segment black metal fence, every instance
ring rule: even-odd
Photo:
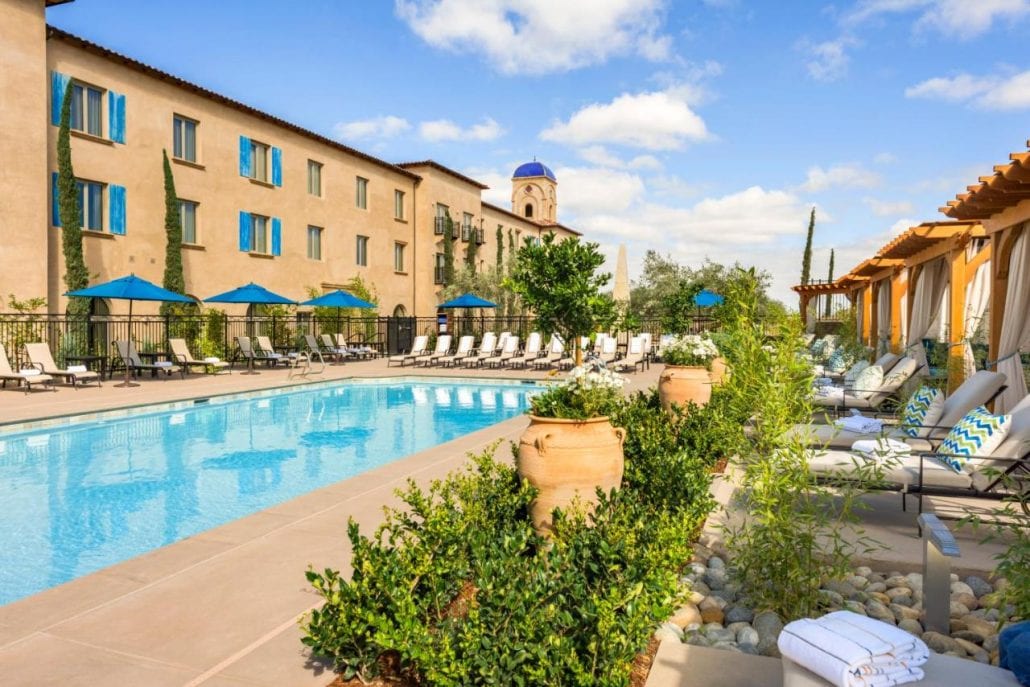
[[[350,343],[368,345],[385,354],[394,354],[410,349],[414,337],[421,334],[436,335],[444,322],[450,334],[479,336],[488,331],[507,331],[524,338],[535,329],[535,318],[527,316],[472,316],[456,313],[427,317],[363,317],[329,316],[316,312],[247,317],[213,312],[198,315],[135,316],[130,320],[124,316],[95,315],[76,318],[62,315],[0,314],[0,339],[14,368],[29,366],[23,344],[46,341],[58,363],[64,365],[69,361],[90,363],[89,358],[111,358],[116,340],[132,339],[141,353],[159,356],[167,352],[169,338],[184,338],[195,358],[215,356],[229,361],[235,356],[235,337],[268,336],[273,346],[280,350],[303,346],[302,335],[341,334]],[[656,340],[663,332],[660,320],[644,319],[633,331],[651,333]],[[702,333],[715,328],[715,319],[699,316],[692,320],[689,333]]]

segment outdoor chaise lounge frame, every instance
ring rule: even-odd
[[[425,354],[428,343],[428,335],[418,335],[414,340],[412,347],[408,352],[392,356],[388,358],[387,363],[388,367],[395,362],[399,363],[403,367],[409,361],[414,362],[420,356]]]
[[[900,399],[899,394],[903,386],[910,380],[918,376],[923,367],[911,358],[901,358],[893,367],[894,373],[884,375],[885,382],[876,389],[860,389],[845,387],[843,392],[839,397],[827,398],[816,397],[815,404],[819,410],[831,411],[840,414],[855,408],[862,410],[877,410],[889,401],[897,403]],[[891,376],[896,377],[889,384],[886,380]],[[868,394],[863,396],[857,394]]]
[[[114,344],[117,354],[123,366],[127,367],[129,372],[137,376],[140,371],[150,371],[155,374],[159,372],[164,373],[166,379],[175,373],[180,373],[180,377],[184,377],[184,370],[173,362],[168,365],[153,364],[143,363],[135,346],[131,340],[116,340]]]
[[[501,367],[509,360],[513,358],[517,355],[519,342],[519,337],[513,334],[503,339],[503,344],[499,352],[495,355],[483,360],[481,364],[485,364],[488,367]]]
[[[495,355],[498,343],[498,336],[492,332],[485,332],[481,340],[480,345],[476,352],[463,360],[462,363],[465,367],[478,367],[482,365],[483,361]]]
[[[419,356],[414,359],[415,367],[421,363],[426,365],[427,367],[431,365],[436,361],[450,355],[452,336],[448,334],[443,334],[438,336],[434,350],[430,352],[428,351]]]
[[[33,367],[38,368],[42,374],[46,374],[50,376],[67,380],[72,384],[73,388],[77,388],[78,384],[93,381],[97,383],[98,387],[102,387],[100,375],[96,372],[88,370],[84,371],[72,371],[58,367],[54,361],[48,345],[44,343],[25,343],[25,349]]]
[[[198,360],[194,358],[185,340],[180,338],[171,338],[168,340],[172,358],[188,373],[191,367],[199,367],[206,372],[210,369],[218,370],[230,368],[230,363],[221,360],[213,361]]]
[[[474,336],[470,335],[464,335],[459,340],[459,344],[454,354],[438,357],[433,361],[443,367],[448,367],[458,364],[474,354]]]
[[[542,348],[542,335],[538,332],[531,332],[527,340],[526,345],[521,354],[507,359],[505,363],[510,369],[521,368],[525,368],[543,355]]]
[[[35,383],[41,385],[45,388],[49,386],[51,390],[56,391],[53,383],[54,379],[52,376],[41,372],[35,368],[31,369],[34,374],[27,374],[24,372],[15,372],[12,368],[9,361],[5,347],[0,343],[0,381],[5,389],[8,381],[14,381],[19,384],[24,384],[26,395]]]

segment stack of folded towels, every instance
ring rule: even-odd
[[[866,417],[859,414],[855,414],[836,420],[833,424],[839,429],[858,434],[877,434],[883,429],[883,421],[878,419]]]
[[[911,446],[899,440],[885,437],[875,439],[855,441],[851,450],[870,460],[904,457],[912,453]]]
[[[778,639],[778,648],[783,656],[839,687],[886,687],[922,680],[925,674],[921,668],[930,655],[927,646],[921,639],[889,624],[848,611],[837,611],[816,619],[802,619],[786,624]]]

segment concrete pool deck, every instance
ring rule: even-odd
[[[353,516],[367,533],[382,521],[382,506],[398,504],[394,491],[412,479],[422,486],[466,464],[466,455],[502,441],[498,456],[508,455],[505,443],[517,439],[529,421],[522,415],[359,475],[5,606],[0,606],[0,676],[5,687],[46,685],[251,686],[327,685],[335,675],[309,657],[300,642],[299,617],[320,602],[303,577],[307,567],[349,569],[350,555],[346,521]],[[262,389],[295,384],[283,369],[252,376],[224,375],[164,380],[145,379],[138,388],[69,389],[29,394],[9,390],[0,394],[0,419],[6,423]],[[500,370],[464,371],[387,367],[384,360],[330,367],[311,381],[366,377],[426,376],[483,379],[546,379],[546,373]],[[660,366],[631,376],[630,391],[654,385]]]

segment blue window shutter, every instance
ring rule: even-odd
[[[52,91],[51,95],[52,121],[53,126],[59,125],[62,105],[67,88],[70,81],[70,77],[57,71],[51,71],[51,83]]]
[[[240,211],[239,216],[239,250],[243,252],[249,252],[251,248],[250,243],[250,232],[251,218],[250,213],[244,211]]]
[[[241,176],[247,177],[251,176],[251,144],[249,138],[241,135],[239,141],[239,172]]]
[[[122,186],[112,184],[108,186],[109,196],[109,215],[110,233],[118,235],[126,235],[126,189]]]
[[[108,91],[108,111],[109,137],[112,142],[125,144],[125,96],[112,91]]]
[[[277,217],[273,217],[271,220],[272,229],[271,230],[271,254],[274,256],[281,256],[281,219]]]
[[[57,172],[52,172],[52,226],[57,227],[62,227],[59,212],[58,174]]]
[[[276,147],[271,147],[272,181],[273,185],[280,187],[282,186],[282,175],[281,162],[282,152],[280,148]]]

